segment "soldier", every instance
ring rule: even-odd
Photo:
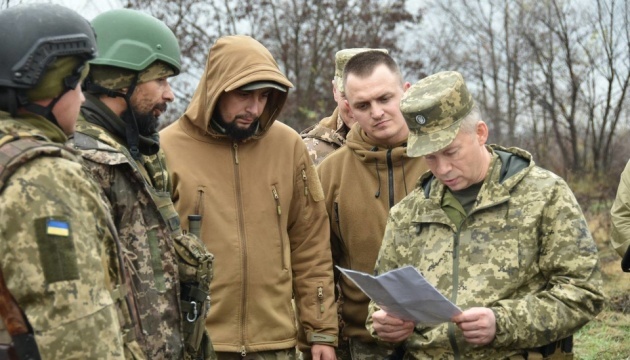
[[[335,73],[332,82],[334,100],[338,105],[330,116],[323,119],[316,124],[304,130],[300,133],[311,157],[316,166],[327,156],[335,150],[345,144],[347,134],[355,122],[348,108],[344,103],[345,99],[343,83],[343,70],[346,64],[351,57],[361,52],[372,50],[368,48],[351,48],[338,51],[335,55]],[[384,49],[374,49],[386,53],[388,52]]]
[[[305,146],[296,132],[276,119],[286,100],[291,83],[282,73],[272,55],[262,44],[248,36],[226,36],[218,39],[210,50],[205,70],[185,114],[160,133],[174,184],[173,196],[176,207],[181,213],[195,213],[203,215],[202,228],[203,241],[216,258],[216,266],[221,269],[213,280],[211,289],[215,300],[206,323],[219,359],[247,359],[290,360],[296,357],[296,318],[291,303],[293,295],[298,313],[297,320],[306,330],[307,337],[300,344],[300,350],[316,359],[333,360],[337,337],[337,326],[328,227],[321,186]]]
[[[348,135],[346,146],[328,157],[317,168],[326,198],[325,202],[330,224],[330,241],[334,264],[345,268],[372,273],[380,247],[389,209],[411,191],[418,179],[427,169],[423,159],[407,157],[406,152],[408,128],[399,107],[400,99],[411,84],[404,82],[397,64],[388,54],[380,51],[366,51],[354,56],[345,67],[344,80],[346,98],[344,106],[349,109],[358,125],[353,127]],[[369,298],[351,281],[336,273],[335,280],[340,294],[338,306],[341,316],[340,333],[342,338],[337,351],[337,359],[381,360],[389,354],[388,349],[379,347],[365,328]]]
[[[630,270],[630,185],[630,163],[629,161],[621,175],[619,184],[615,200],[611,209],[611,244],[614,248],[624,259],[622,265],[622,269],[628,273]]]
[[[167,79],[180,72],[180,52],[178,42],[172,31],[162,22],[151,16],[135,10],[119,9],[102,13],[93,19],[100,56],[92,61],[89,75],[86,81],[86,98],[72,143],[81,152],[87,167],[107,196],[133,281],[133,292],[141,320],[142,336],[139,342],[148,359],[167,359],[176,358],[193,359],[214,357],[208,338],[203,339],[205,317],[209,303],[209,287],[212,257],[195,236],[182,235],[179,218],[170,199],[170,184],[163,154],[160,150],[157,129],[158,119],[174,96]]]
[[[460,74],[450,71],[429,76],[411,87],[401,101],[401,109],[410,128],[407,152],[411,156],[424,156],[430,170],[421,177],[415,190],[391,209],[375,271],[379,274],[411,263],[443,294],[464,311],[446,323],[431,327],[394,318],[371,301],[367,327],[380,340],[394,343],[403,342],[406,348],[405,359],[500,359],[541,359],[550,356],[570,356],[573,334],[601,311],[605,302],[597,250],[577,201],[566,183],[556,175],[535,165],[529,153],[520,149],[486,145],[488,130]]]
[[[109,230],[112,225],[101,200],[99,188],[86,177],[77,155],[63,144],[69,135],[73,133],[80,106],[84,99],[80,83],[88,71],[87,61],[96,55],[96,44],[93,31],[88,22],[72,10],[53,4],[20,5],[0,11],[0,39],[3,49],[0,53],[0,319],[0,358],[39,359],[124,359],[123,338],[112,296],[120,274],[115,267],[107,271],[103,264],[110,262],[105,249],[115,247],[115,238]],[[13,348],[6,348],[10,341]]]

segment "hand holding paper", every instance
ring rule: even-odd
[[[372,300],[388,313],[404,320],[412,321],[416,324],[420,323],[424,325],[431,326],[449,321],[452,317],[463,312],[445,297],[432,285],[413,266],[408,266],[390,271],[375,277],[369,274],[343,268],[336,266],[340,271],[351,280]]]

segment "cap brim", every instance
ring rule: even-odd
[[[447,129],[428,134],[424,133],[422,134],[418,134],[414,131],[410,130],[407,143],[407,155],[410,157],[419,157],[440,151],[448,146],[453,142],[459,131],[462,122],[461,120],[451,125],[451,126]]]
[[[257,82],[253,82],[248,84],[241,87],[240,86],[240,90],[247,91],[251,91],[259,89],[268,88],[272,88],[283,92],[287,92],[287,88],[284,86],[275,82],[269,81],[259,81]]]

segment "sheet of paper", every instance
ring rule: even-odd
[[[462,312],[458,307],[440,293],[433,285],[428,282],[416,268],[408,266],[390,271],[375,277],[367,273],[336,267],[351,280],[369,297],[385,311],[403,320],[410,320],[417,324],[432,326],[448,321],[454,316]]]

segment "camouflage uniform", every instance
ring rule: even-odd
[[[79,158],[68,148],[58,156],[39,156],[21,165],[0,188],[0,264],[8,288],[24,312],[33,330],[42,359],[124,359],[123,341],[114,303],[110,294],[110,274],[104,270],[104,263],[109,261],[104,249],[113,243],[114,239],[108,228],[109,219],[102,205],[98,187],[86,177]],[[0,133],[20,133],[20,137],[36,136],[42,144],[55,144],[59,149],[66,138],[59,128],[43,118],[34,116],[11,119],[8,113],[0,112]],[[5,331],[0,321],[0,335]]]
[[[348,131],[348,127],[344,123],[339,113],[339,109],[335,108],[333,114],[329,117],[323,119],[318,123],[304,130],[300,134],[307,148],[312,160],[315,165],[319,164],[324,158],[337,149],[345,144],[345,139]]]
[[[496,332],[493,341],[485,346],[475,346],[464,340],[462,333],[453,322],[430,327],[419,323],[406,342],[406,359],[503,359],[513,356],[526,356],[530,349],[542,346],[570,336],[602,310],[604,302],[597,250],[577,201],[566,183],[558,176],[535,165],[530,154],[521,149],[486,146],[490,158],[487,172],[470,210],[465,211],[453,193],[430,172],[421,177],[415,190],[391,209],[375,271],[381,273],[407,265],[415,266],[442,294],[464,310],[474,307],[491,308],[496,319]],[[459,73],[445,72],[427,78],[409,89],[401,101],[401,109],[412,131],[409,137],[408,153],[419,156],[435,153],[449,145],[455,137],[462,122],[474,105]],[[375,337],[371,315],[380,308],[371,302],[367,326]]]
[[[148,359],[162,359],[179,358],[183,356],[183,340],[182,319],[180,313],[178,269],[174,238],[180,233],[179,218],[171,203],[165,166],[161,176],[154,173],[150,176],[145,163],[156,161],[150,156],[144,156],[136,163],[127,149],[116,136],[102,128],[86,121],[85,118],[95,119],[107,125],[122,120],[93,96],[86,94],[88,100],[84,106],[71,144],[80,150],[89,171],[103,190],[111,206],[112,215],[126,256],[127,266],[132,277],[133,291],[141,321],[141,326],[144,337],[138,340]],[[152,182],[156,177],[161,180],[159,184]]]

